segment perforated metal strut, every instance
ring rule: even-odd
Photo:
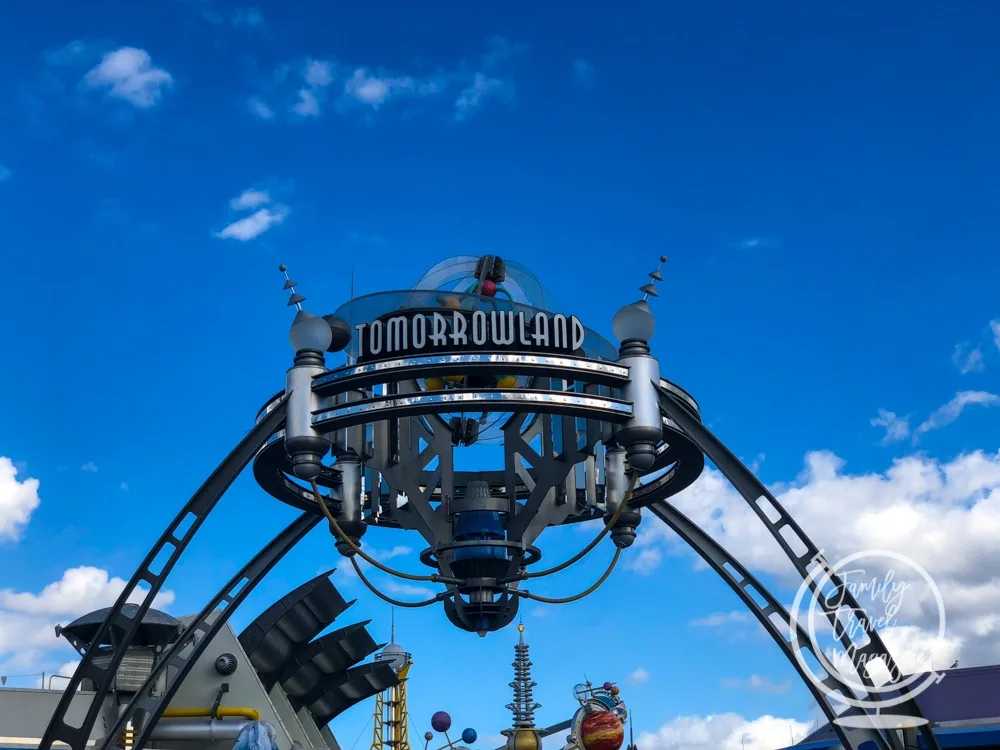
[[[821,604],[833,600],[841,602],[856,613],[859,619],[866,617],[862,608],[840,578],[825,561],[817,547],[767,489],[735,455],[699,421],[693,418],[672,395],[658,384],[654,384],[660,392],[660,407],[665,416],[674,422],[716,466],[740,494],[777,542],[804,581],[808,581],[814,591],[816,586],[808,566],[815,561],[825,564],[828,580],[833,589],[832,597],[818,597]],[[883,660],[894,682],[898,680],[901,673],[877,631],[870,626],[864,629],[870,638],[867,644],[847,649],[859,677],[867,687],[873,686],[863,666],[879,657]],[[939,750],[939,745],[914,698],[910,697],[893,707],[895,712],[922,723],[917,729],[928,750]],[[836,608],[824,607],[827,616],[840,636],[847,637],[838,619]],[[797,540],[804,551],[798,552],[792,549],[785,534]],[[776,519],[770,520],[763,505],[769,505],[774,511]],[[906,696],[911,692],[904,683],[897,687],[901,695]],[[901,747],[899,739],[893,735],[889,735],[890,746]],[[792,650],[785,650],[798,668]],[[763,593],[763,588],[758,584],[757,589]]]
[[[232,614],[274,566],[319,523],[320,518],[310,513],[303,513],[270,542],[225,585],[186,628],[160,660],[120,716],[114,727],[104,738],[101,749],[108,750],[116,746],[117,739],[126,728],[130,720],[141,728],[133,743],[133,750],[141,750],[167,707],[191,669]],[[152,689],[164,673],[167,677],[166,688],[154,695]]]
[[[93,657],[99,652],[96,648],[87,649],[61,697],[39,744],[39,750],[48,750],[57,742],[63,743],[73,750],[85,750],[105,697],[109,692],[118,667],[137,635],[140,624],[167,577],[199,528],[229,487],[285,418],[285,399],[261,419],[214,471],[183,508],[149,552],[119,596],[91,643],[110,642],[109,635],[113,625],[123,634],[115,640],[111,658],[105,663],[97,663]],[[86,679],[94,682],[95,690],[82,722],[78,727],[71,726],[66,719],[70,706],[75,701],[81,682]],[[124,605],[139,592],[142,583],[148,587],[132,617],[123,613]]]

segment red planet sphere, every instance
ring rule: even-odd
[[[585,750],[619,750],[623,744],[624,736],[624,728],[622,723],[616,715],[608,711],[599,711],[587,715],[582,721],[580,731],[580,740]]]

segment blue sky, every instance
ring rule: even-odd
[[[997,297],[1000,97],[995,86],[997,9],[988,3],[842,4],[835,14],[791,3],[624,4],[365,3],[329,5],[296,1],[243,6],[217,0],[39,4],[16,0],[0,10],[6,41],[0,56],[0,234],[6,271],[0,281],[0,313],[7,320],[0,453],[16,468],[0,475],[0,669],[11,674],[58,670],[73,654],[22,637],[114,593],[87,565],[125,579],[182,503],[250,425],[258,407],[281,386],[291,355],[278,263],[287,263],[313,311],[331,312],[349,296],[352,265],[358,293],[409,286],[436,262],[455,254],[498,253],[531,266],[565,306],[608,337],[613,311],[630,301],[661,253],[669,255],[653,344],[665,374],[695,394],[711,427],[771,484],[823,548],[851,551],[868,542],[903,547],[922,560],[992,546],[981,530],[1000,520],[997,431],[1000,349]],[[544,720],[558,721],[572,710],[571,686],[582,677],[622,680],[648,747],[664,748],[712,714],[728,732],[714,747],[747,730],[760,750],[776,745],[758,717],[775,716],[780,727],[811,721],[809,698],[775,648],[735,614],[739,602],[646,518],[646,533],[629,563],[597,594],[576,606],[526,609]],[[416,732],[441,708],[487,737],[505,726],[514,631],[479,638],[455,632],[434,609],[398,614],[398,632],[417,662],[410,685]],[[266,496],[242,477],[169,582],[171,613],[193,612],[294,513]],[[676,502],[766,575],[781,575],[771,549],[747,544],[742,507],[711,476]],[[274,599],[339,559],[320,530],[278,567],[233,620],[240,627]],[[982,662],[1000,657],[981,641],[983,612],[959,609],[949,653]],[[350,615],[388,631],[388,609],[339,572],[333,579],[358,600]],[[545,594],[571,593],[599,574],[608,550],[555,580]],[[981,574],[942,563],[929,569],[988,603]],[[543,536],[547,560],[572,554],[587,536],[559,529]],[[413,547],[393,562],[413,569],[420,539],[374,531],[373,548]],[[338,718],[336,733],[348,748],[368,719],[366,706]],[[883,511],[910,514],[906,535],[886,524],[862,527],[858,515]],[[823,521],[831,506],[842,507],[848,529]],[[953,534],[921,547],[944,522]]]

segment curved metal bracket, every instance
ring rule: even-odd
[[[104,738],[100,750],[111,750],[130,721],[141,728],[133,743],[134,750],[141,750],[169,703],[194,665],[232,614],[274,566],[319,523],[320,518],[306,511],[273,539],[224,586],[187,627],[162,657],[120,716],[114,727]],[[164,672],[167,676],[166,688],[154,697],[152,689]]]
[[[96,644],[107,641],[113,624],[123,633],[107,663],[97,663],[94,659],[97,649],[87,649],[59,701],[40,742],[39,750],[50,750],[55,742],[65,743],[72,750],[85,750],[105,697],[108,693],[122,659],[137,635],[142,620],[169,574],[199,528],[229,487],[285,418],[286,402],[282,400],[254,426],[191,498],[151,549],[119,596],[93,640]],[[67,723],[66,716],[83,679],[92,681],[96,689],[80,727],[74,727]],[[130,598],[141,593],[141,583],[149,587],[131,618],[121,611]]]
[[[872,683],[864,665],[882,660],[895,683],[902,674],[879,635],[866,618],[865,612],[816,546],[770,492],[734,454],[698,420],[694,419],[669,391],[654,383],[661,395],[660,410],[678,425],[723,474],[744,499],[782,549],[804,581],[815,591],[816,585],[809,566],[817,564],[824,566],[832,591],[830,595],[818,597],[840,640],[848,637],[836,615],[841,607],[827,606],[827,602],[836,601],[851,609],[861,621],[869,641],[862,646],[854,645],[849,649],[855,669],[864,684],[871,688]],[[900,713],[922,722],[917,730],[930,750],[940,750],[939,745],[915,700],[911,696],[893,708]],[[902,696],[911,692],[905,684],[897,688]],[[793,550],[788,539],[796,541],[801,551]],[[773,511],[774,521],[768,515],[768,510]]]
[[[815,657],[815,647],[806,633],[798,624],[793,622],[788,612],[745,567],[696,524],[666,501],[658,501],[648,506],[649,510],[668,526],[687,544],[729,585],[778,645],[794,667],[821,708],[845,748],[849,750],[868,750],[873,742],[876,750],[892,750],[884,737],[873,727],[869,729],[847,729],[834,723],[838,715],[827,692],[820,688],[796,656],[795,647],[809,652]],[[828,674],[821,684],[830,691],[840,691],[849,694],[846,687],[839,683],[833,675]],[[793,626],[799,636],[794,645],[788,637]],[[758,594],[767,604],[762,607],[753,594]],[[780,627],[774,620],[775,616],[781,620]]]

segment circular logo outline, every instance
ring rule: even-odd
[[[815,634],[815,602],[810,602],[807,628],[803,628],[798,617],[805,596],[812,591],[811,582],[821,597],[825,583],[831,582],[831,576],[845,565],[865,557],[883,557],[908,565],[926,581],[935,599],[939,624],[937,638],[943,638],[946,630],[946,613],[940,589],[923,566],[903,554],[889,550],[870,549],[848,555],[831,565],[823,556],[822,550],[818,551],[812,561],[818,564],[801,583],[791,607],[789,626],[790,643],[797,663],[808,680],[829,698],[855,708],[880,710],[901,704],[924,692],[930,685],[940,681],[945,676],[933,670],[925,674],[918,671],[899,682],[890,682],[880,687],[864,685],[855,675],[845,675],[833,665],[816,641]],[[844,693],[832,691],[804,660],[803,652],[811,653],[828,675],[845,688],[864,692],[869,698],[860,699]],[[922,678],[923,683],[895,697],[882,698],[880,693],[905,689]],[[809,640],[805,646],[798,634],[803,630]],[[849,592],[847,584],[841,581],[839,585]],[[891,655],[886,648],[885,655],[892,659]]]

